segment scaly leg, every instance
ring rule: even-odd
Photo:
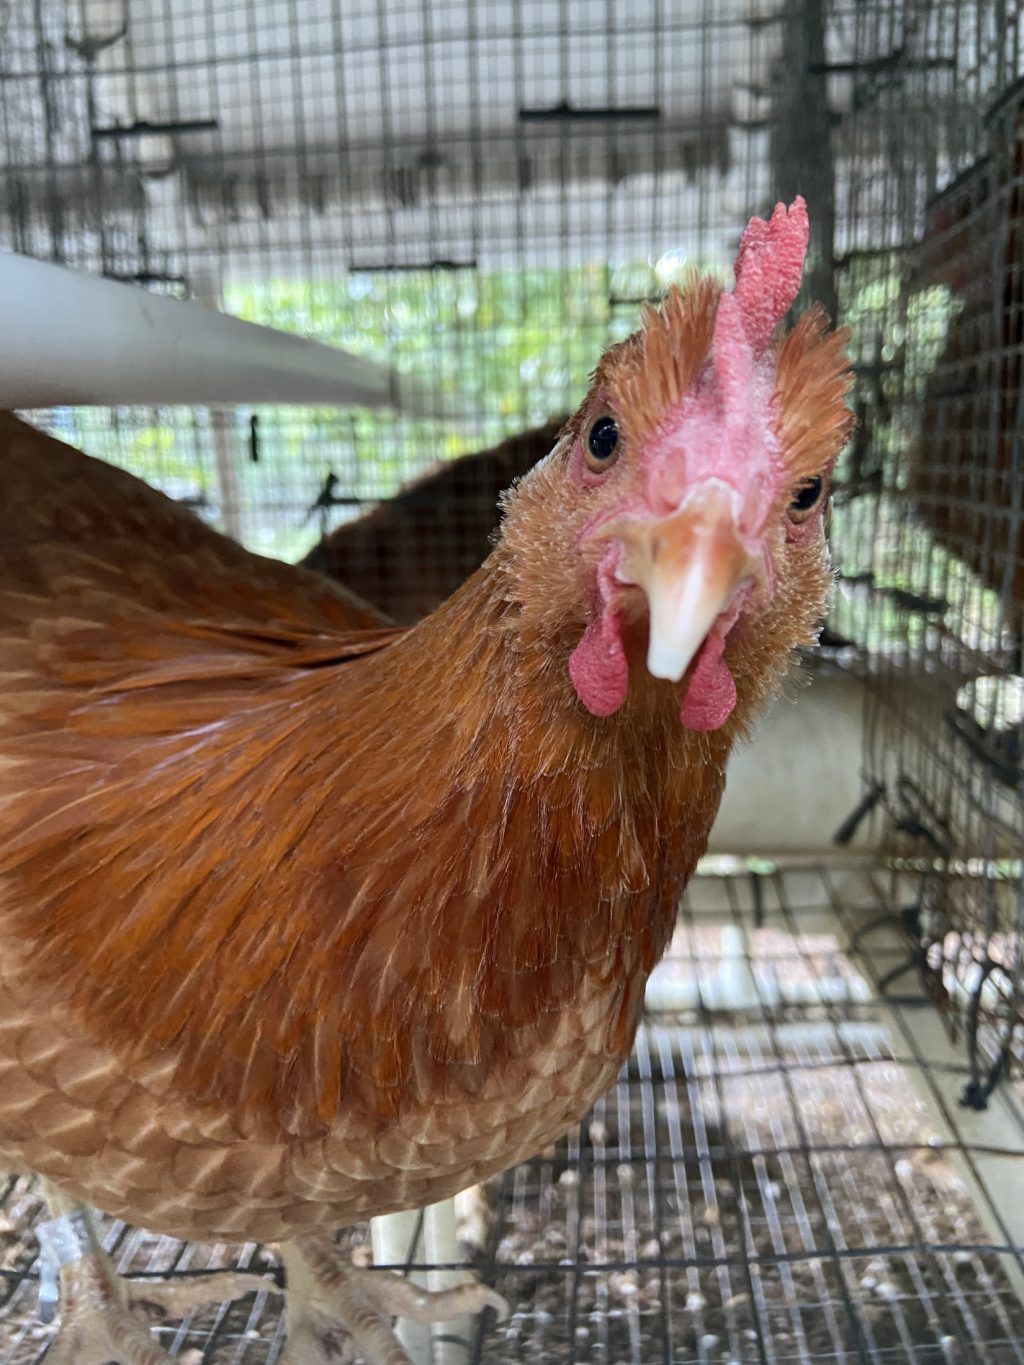
[[[370,1365],[410,1365],[409,1358],[394,1336],[388,1319],[397,1316],[423,1323],[439,1322],[492,1307],[502,1321],[508,1316],[508,1305],[496,1291],[480,1284],[466,1284],[439,1291],[428,1291],[395,1274],[357,1269],[348,1264],[327,1235],[309,1234],[278,1248],[286,1276],[287,1345],[278,1365],[329,1365],[340,1358],[342,1332],[350,1337],[357,1356]]]
[[[173,1317],[183,1317],[198,1308],[261,1290],[277,1290],[275,1283],[250,1272],[212,1272],[179,1282],[124,1279],[118,1276],[98,1240],[90,1212],[47,1184],[44,1189],[52,1218],[37,1229],[41,1247],[42,1287],[41,1306],[52,1313],[56,1295],[56,1277],[59,1273],[61,1320],[59,1331],[47,1355],[48,1365],[105,1365],[112,1360],[121,1365],[168,1365],[173,1359],[154,1342],[145,1319],[135,1311],[137,1305],[146,1304],[161,1308]]]

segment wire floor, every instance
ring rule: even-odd
[[[716,860],[688,891],[673,947],[649,994],[653,1009],[614,1091],[557,1147],[493,1180],[463,1207],[468,1264],[509,1298],[512,1319],[498,1327],[489,1315],[452,1361],[671,1362],[913,1362],[917,1365],[1024,1364],[1024,1094],[1019,1081],[1004,1085],[981,1116],[958,1108],[967,1070],[909,972],[896,978],[900,995],[878,998],[877,983],[908,956],[887,912],[900,909],[906,888],[882,869],[840,864],[812,869]],[[30,1230],[40,1205],[29,1180],[11,1180],[0,1203],[0,1365],[25,1365],[42,1357],[50,1333],[35,1322],[35,1243]],[[273,1365],[284,1341],[276,1295],[261,1294],[160,1331],[162,1343],[189,1364]],[[106,1234],[122,1271],[183,1274],[213,1265],[270,1266],[273,1257],[259,1248],[190,1247],[113,1223]],[[369,1255],[364,1231],[341,1234],[360,1260]]]

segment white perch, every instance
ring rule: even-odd
[[[400,1265],[409,1260],[435,1265],[456,1263],[462,1259],[457,1238],[457,1217],[454,1200],[450,1199],[427,1206],[423,1211],[423,1220],[417,1237],[419,1211],[407,1211],[372,1219],[370,1225],[374,1261],[381,1265]],[[401,1318],[395,1332],[414,1365],[464,1365],[470,1354],[474,1321],[472,1315],[462,1315],[450,1321],[425,1326]],[[470,1277],[458,1270],[431,1270],[425,1274],[416,1272],[409,1278],[433,1291],[448,1289],[468,1281]]]
[[[420,1210],[407,1210],[371,1219],[370,1225],[373,1259],[376,1264],[400,1267],[408,1261],[425,1261],[422,1233],[417,1235],[420,1224]],[[396,1337],[409,1356],[414,1365],[431,1365],[432,1349],[431,1326],[400,1319],[396,1327]],[[429,1288],[427,1274],[415,1271],[408,1278],[414,1283]]]
[[[113,406],[269,404],[274,403],[391,407],[421,416],[454,414],[451,404],[387,366],[319,343],[247,322],[198,305],[12,253],[0,252],[0,408],[38,408],[69,405]]]
[[[436,1264],[457,1263],[462,1259],[457,1238],[457,1215],[455,1201],[451,1199],[429,1205],[424,1212],[424,1243],[427,1263]],[[432,1328],[434,1365],[464,1365],[470,1355],[475,1321],[472,1315],[462,1315],[447,1322],[435,1323]],[[457,1270],[431,1270],[428,1274],[428,1287],[434,1291],[449,1289],[468,1281],[471,1277]]]

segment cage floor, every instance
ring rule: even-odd
[[[872,977],[889,965],[884,954],[854,956],[843,947],[900,902],[899,888],[877,870],[720,865],[691,886],[649,1016],[614,1090],[557,1147],[489,1182],[466,1205],[467,1264],[508,1298],[512,1318],[498,1326],[489,1314],[458,1358],[478,1362],[715,1362],[877,1362],[925,1365],[1024,1364],[1024,1253],[1020,1209],[1007,1206],[1024,1164],[1024,1108],[1018,1083],[1006,1085],[981,1121],[956,1105],[966,1076],[958,1051],[924,1046],[935,1015],[904,979],[898,999],[879,1000]],[[35,1321],[35,1242],[30,1229],[42,1206],[30,1179],[10,1180],[0,1201],[0,1365],[26,1365],[43,1357],[51,1332]],[[189,1365],[273,1365],[284,1342],[277,1296],[262,1293],[158,1330],[161,1343]],[[212,1266],[271,1267],[274,1258],[261,1248],[194,1247],[108,1222],[105,1237],[122,1272],[185,1274]],[[369,1254],[364,1229],[339,1234],[364,1264]]]

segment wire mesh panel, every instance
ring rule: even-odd
[[[1020,1081],[1002,1087],[1006,1138],[986,1146],[967,1132],[950,1096],[981,1105],[1021,1053],[1022,849],[1024,506],[1021,8],[1008,0],[524,0],[512,5],[464,0],[131,0],[0,2],[0,246],[214,306],[398,365],[451,397],[448,424],[319,408],[61,410],[37,415],[53,432],[146,478],[256,549],[293,559],[433,465],[566,413],[604,346],[633,329],[639,308],[694,263],[726,269],[745,218],[800,190],[809,198],[815,228],[806,289],[851,324],[860,428],[838,471],[833,536],[842,582],[832,625],[853,642],[872,687],[865,769],[876,818],[904,872],[900,883],[868,884],[854,905],[822,874],[809,894],[816,929],[807,930],[791,879],[722,879],[690,896],[670,966],[654,983],[671,1018],[651,1022],[617,1088],[566,1142],[492,1183],[478,1200],[475,1264],[514,1304],[509,1327],[484,1326],[468,1354],[480,1360],[1018,1362],[1024,1359],[1020,1247],[986,1163],[1016,1159],[1022,1145]],[[2,1362],[35,1361],[48,1338],[33,1320],[33,1189],[13,1180],[4,1197]],[[272,1291],[162,1334],[182,1359],[271,1362],[284,1340]],[[966,1055],[939,1065],[917,1043],[924,1015],[902,1033],[872,994],[903,1007],[910,964],[966,1040]],[[476,502],[473,525],[495,513],[486,461],[445,501],[421,492],[433,555],[459,567],[458,510]],[[898,910],[906,932],[888,972],[868,982],[836,935]],[[110,1224],[122,1271],[184,1271],[201,1263],[194,1249]],[[385,534],[361,560],[371,600],[395,562]],[[245,1247],[242,1263],[271,1264],[259,1248]]]
[[[828,78],[839,114],[834,135],[837,211],[835,267],[842,313],[853,327],[861,429],[844,464],[833,535],[843,577],[835,624],[866,651],[874,680],[866,774],[893,849],[920,860],[916,919],[933,993],[964,1027],[973,1070],[966,1098],[977,1105],[1023,1046],[1013,1024],[1021,1018],[1021,850],[1024,845],[1021,730],[1024,696],[1021,666],[1024,568],[1021,376],[1022,310],[1021,259],[1022,91],[1021,14],[1019,5],[975,3],[836,6],[831,18]]]
[[[456,396],[469,415],[444,427],[316,409],[259,410],[223,416],[175,410],[50,414],[56,431],[188,498],[258,550],[295,557],[335,521],[380,498],[440,457],[482,445],[571,408],[602,348],[634,327],[638,306],[691,262],[726,264],[748,205],[770,197],[763,114],[768,67],[779,49],[779,25],[750,22],[775,6],[572,0],[558,4],[286,3],[190,0],[186,3],[40,0],[34,6],[5,6],[0,76],[4,123],[0,167],[7,190],[0,208],[0,245],[225,307],[231,312],[397,363]],[[330,495],[315,506],[331,472]]]

